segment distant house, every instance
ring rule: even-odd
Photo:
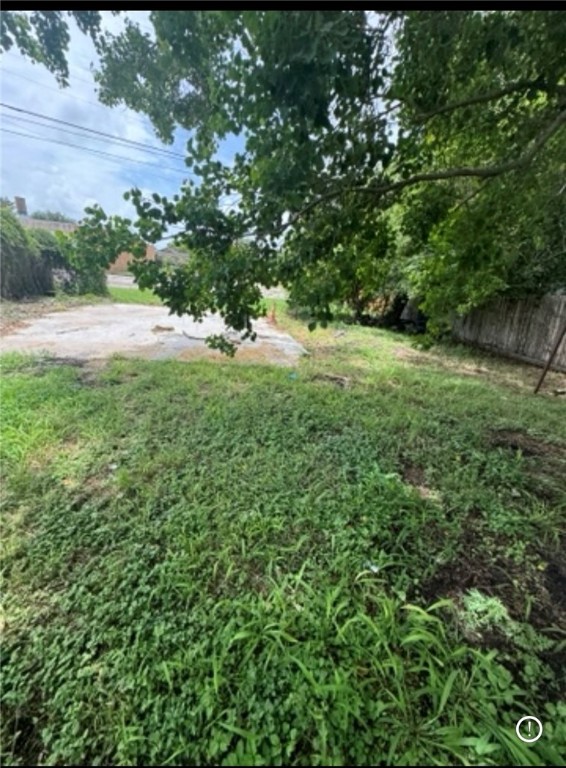
[[[187,263],[190,254],[185,250],[171,246],[167,246],[157,251],[156,256],[156,260],[164,264],[169,264],[174,266],[178,266]]]
[[[54,221],[43,219],[37,219],[28,215],[27,210],[27,206],[25,198],[15,196],[15,201],[16,211],[20,222],[24,228],[32,229],[44,229],[52,232],[59,231],[73,232],[78,226],[77,222],[60,221]]]
[[[48,230],[52,232],[59,231],[72,232],[77,228],[78,224],[74,222],[57,221],[53,221],[42,219],[35,219],[29,216],[20,216],[19,220],[23,227],[28,228]]]
[[[109,274],[122,274],[128,272],[130,264],[134,258],[132,254],[128,252],[122,252],[110,266],[108,270],[107,270]],[[156,248],[151,244],[146,244],[146,255],[145,257],[147,261],[156,261]]]

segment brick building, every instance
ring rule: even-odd
[[[109,268],[108,271],[109,274],[122,274],[128,272],[129,265],[133,258],[132,254],[127,252],[122,252]],[[151,261],[155,261],[156,257],[156,250],[154,246],[150,244],[146,244],[146,260]]]

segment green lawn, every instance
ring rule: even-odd
[[[124,287],[108,286],[108,292],[112,300],[119,303],[129,303],[146,304],[161,305],[162,303],[158,296],[148,290],[141,290],[137,287]]]
[[[2,752],[6,764],[310,765],[315,764],[562,764],[566,756],[564,552],[566,409],[559,397],[533,396],[521,382],[537,372],[452,350],[415,351],[406,338],[376,330],[336,326],[310,334],[275,301],[277,321],[307,343],[311,354],[294,370],[231,361],[186,363],[114,360],[104,367],[60,365],[46,358],[4,357],[2,372],[3,550],[4,616]],[[544,736],[532,746],[517,740],[514,723],[528,713],[543,721]]]

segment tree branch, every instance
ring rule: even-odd
[[[541,132],[534,142],[530,150],[518,158],[494,166],[472,167],[461,167],[419,174],[400,181],[375,187],[352,187],[351,190],[368,192],[377,194],[392,191],[423,182],[430,181],[444,180],[459,177],[475,177],[485,179],[501,175],[526,166],[530,163],[538,152],[547,142],[566,122],[566,110],[564,110]]]
[[[537,87],[541,90],[548,90],[542,86],[540,80],[532,80],[530,81],[520,81],[509,85],[501,89],[472,97],[440,107],[427,113],[416,115],[414,119],[420,122],[426,122],[433,117],[465,107],[483,103],[501,98],[514,92],[527,89],[528,88]]]
[[[323,202],[340,196],[349,191],[380,195],[425,182],[430,182],[462,177],[476,177],[482,179],[492,178],[526,166],[531,162],[537,153],[547,142],[566,122],[566,110],[560,113],[535,140],[530,150],[516,159],[494,166],[472,167],[462,167],[417,174],[406,179],[376,186],[355,186],[332,190],[311,201],[289,219],[287,223],[274,232],[275,237],[289,227],[293,225],[308,212]]]
[[[269,233],[269,237],[276,237],[295,224],[309,212],[324,202],[341,196],[347,192],[356,192],[375,195],[383,195],[389,192],[396,191],[422,183],[446,180],[463,177],[474,177],[486,180],[524,167],[530,164],[539,151],[566,122],[566,110],[564,110],[537,136],[530,149],[518,158],[493,166],[466,166],[417,174],[406,179],[379,185],[355,186],[334,189],[312,200],[291,216],[287,222]],[[258,234],[253,232],[247,232],[242,236],[252,236]],[[168,239],[176,236],[168,236],[161,239]]]

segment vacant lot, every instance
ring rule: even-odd
[[[113,284],[109,282],[108,297],[103,297],[91,295],[73,296],[63,294],[51,297],[37,297],[26,300],[14,301],[3,299],[0,303],[0,336],[6,336],[30,324],[36,319],[55,312],[66,311],[95,303],[105,304],[110,302],[148,304],[157,305],[161,304],[159,298],[149,291],[142,291],[128,284]],[[116,281],[116,275],[112,279]]]
[[[528,393],[537,371],[454,350],[416,351],[402,336],[339,325],[310,334],[277,303],[277,322],[308,346],[311,354],[293,370],[235,361],[157,362],[116,359],[107,364],[65,364],[45,358],[10,355],[3,359],[2,405],[4,629],[3,758],[14,764],[408,764],[561,764],[566,756],[565,704],[566,564],[564,559],[566,408],[563,398]],[[531,746],[516,739],[515,722],[528,713],[544,723],[544,736]],[[563,387],[563,378],[553,375],[548,389]]]
[[[291,366],[306,352],[289,334],[281,332],[263,318],[256,322],[257,343],[247,340],[242,341],[239,334],[228,331],[220,315],[208,313],[198,322],[184,316],[171,315],[169,311],[153,293],[129,287],[110,287],[109,297],[95,297],[93,302],[79,305],[72,299],[59,299],[49,312],[49,300],[22,303],[20,307],[14,301],[7,314],[12,319],[0,340],[0,353],[15,352],[30,354],[49,354],[62,360],[104,360],[115,354],[136,358],[193,360],[197,358],[222,359],[222,354],[212,350],[204,343],[207,336],[228,334],[239,346],[241,358]]]

